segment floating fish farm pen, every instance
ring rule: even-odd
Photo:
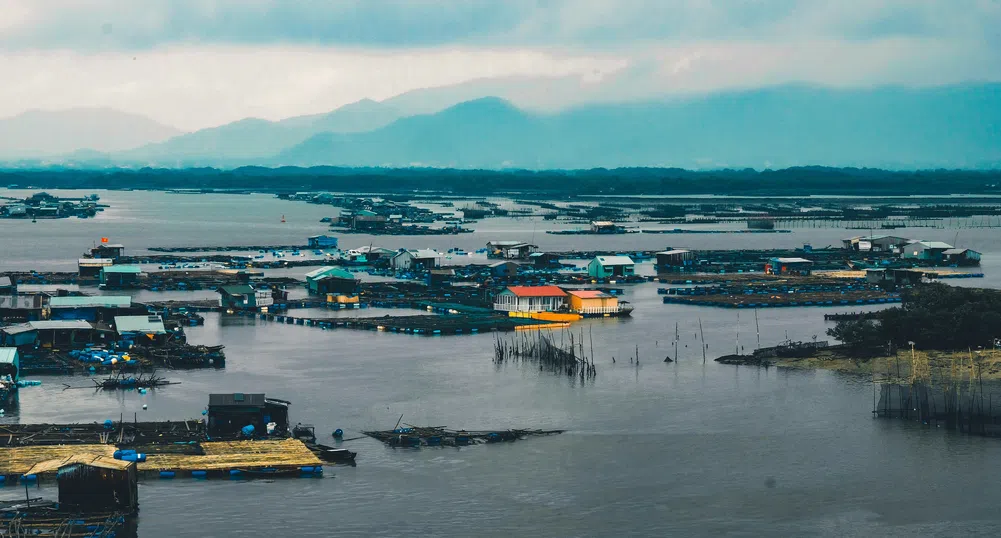
[[[380,441],[392,447],[407,447],[411,448],[449,446],[467,446],[471,445],[515,441],[534,436],[543,436],[561,434],[564,430],[526,430],[522,429],[508,430],[490,430],[480,431],[450,430],[443,427],[418,427],[406,425],[406,427],[382,431],[366,431],[361,433]]]

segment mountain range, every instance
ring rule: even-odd
[[[352,166],[490,168],[524,168],[529,169],[652,166],[691,168],[759,168],[810,165],[901,168],[968,168],[1001,166],[1001,84],[967,85],[912,89],[897,87],[850,89],[785,86],[643,102],[593,104],[550,113],[528,111],[498,97],[484,97],[447,106],[445,102],[420,109],[411,95],[380,102],[365,100],[323,114],[272,121],[250,119],[170,137],[167,128],[153,129],[156,123],[137,121],[133,130],[157,139],[125,150],[119,137],[102,140],[102,146],[72,145],[72,137],[60,137],[58,151],[23,155],[63,154],[50,162],[87,166],[235,167],[245,165],[274,166]],[[0,157],[18,153],[2,133],[12,132],[12,124],[0,122]]]

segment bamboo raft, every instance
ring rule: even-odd
[[[29,506],[23,500],[16,506],[0,511],[0,517],[5,523],[0,525],[0,535],[12,537],[34,537],[55,536],[63,538],[90,537],[116,537],[137,536],[135,519],[117,512],[78,514],[67,513],[59,511],[54,503],[46,502],[37,503],[33,500]]]
[[[466,446],[470,445],[517,441],[532,436],[541,436],[561,434],[565,430],[528,430],[524,429],[504,430],[471,431],[461,430],[450,430],[443,427],[417,427],[405,424],[406,427],[383,431],[365,431],[361,433],[394,447],[405,447]]]
[[[310,468],[310,472],[322,465],[322,461],[301,441],[294,439],[279,440],[207,442],[199,443],[201,454],[161,452],[148,454],[146,461],[138,463],[137,468],[141,476],[159,475],[163,471],[194,476],[254,474],[280,475],[285,474],[298,474],[305,468]],[[113,457],[116,447],[110,444],[81,444],[77,445],[53,445],[13,447],[0,449],[0,475],[20,477],[38,463],[83,454]]]

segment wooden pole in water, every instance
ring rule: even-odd
[[[754,311],[757,340],[756,349],[760,349],[760,327],[759,327],[757,310],[755,307]]]
[[[735,350],[735,354],[739,355],[739,309],[736,314],[736,329]]]
[[[704,338],[704,333],[702,325],[701,318],[699,318],[699,327],[700,331],[702,348],[703,360],[703,364],[706,364],[706,346]]]

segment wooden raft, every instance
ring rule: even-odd
[[[138,464],[138,471],[153,471],[168,470],[179,471],[202,470],[206,471],[239,469],[248,470],[266,468],[287,468],[323,465],[321,461],[299,439],[286,439],[278,441],[247,441],[205,442],[201,443],[205,455],[161,454],[149,454],[146,462]]]
[[[163,454],[149,454],[145,462],[138,463],[138,471],[211,471],[277,469],[293,469],[306,466],[321,466],[322,462],[299,440],[295,439],[280,440],[211,442],[200,443],[205,455]],[[45,461],[60,459],[79,454],[105,455],[112,458],[115,449],[115,445],[86,444],[82,445],[61,445],[0,448],[0,475],[23,474],[36,464]]]

